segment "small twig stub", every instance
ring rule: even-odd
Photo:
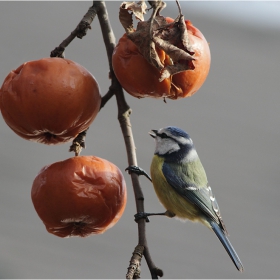
[[[141,268],[141,262],[144,250],[144,246],[140,245],[137,245],[134,250],[134,251],[130,260],[130,265],[129,263],[128,271],[126,275],[126,279],[138,279],[140,278]]]
[[[75,156],[79,156],[83,148],[85,149],[86,148],[85,141],[87,130],[86,130],[82,132],[73,140],[72,144],[69,149],[69,152],[72,152],[72,150],[75,154]]]

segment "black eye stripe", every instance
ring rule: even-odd
[[[159,137],[164,138],[169,138],[166,133],[165,133],[158,134]]]
[[[171,139],[179,145],[183,145],[182,144],[179,140],[169,136],[165,133],[164,132],[162,133],[158,133],[157,136],[158,136],[162,139]]]

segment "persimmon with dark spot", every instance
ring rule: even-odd
[[[98,83],[90,72],[82,66],[70,60],[61,58],[44,58],[39,60],[25,62],[15,70],[11,71],[4,81],[0,91],[0,106],[3,117],[8,126],[17,134],[24,139],[46,144],[57,144],[67,142],[72,140],[81,132],[87,129],[95,118],[100,108],[101,98]]]
[[[157,98],[165,98],[176,99],[190,97],[200,89],[207,77],[209,72],[211,59],[209,45],[202,33],[187,19],[185,23],[187,29],[188,37],[194,53],[192,62],[194,67],[194,70],[188,70],[174,74],[169,77],[159,81],[162,74],[158,69],[147,61],[141,53],[136,45],[124,34],[120,39],[114,51],[112,59],[113,67],[117,78],[124,89],[131,95],[138,98],[148,97]],[[163,50],[156,46],[156,51],[161,62],[165,67],[172,64],[172,60],[170,58]],[[167,23],[171,23],[175,20],[167,17],[165,19]],[[182,50],[182,45],[179,44],[175,46]]]
[[[123,214],[126,205],[127,197],[126,184],[122,173],[116,165],[104,159],[93,156],[78,156],[57,162],[43,168],[36,177],[32,185],[31,196],[36,212],[45,225],[48,232],[60,237],[71,237],[75,236],[84,237],[95,234],[101,234],[116,224]]]

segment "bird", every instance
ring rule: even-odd
[[[150,134],[155,140],[155,150],[150,169],[151,178],[143,169],[133,166],[127,168],[129,171],[144,175],[151,180],[156,194],[159,200],[166,210],[164,213],[137,213],[134,220],[144,218],[148,221],[148,216],[157,215],[164,215],[171,218],[174,217],[184,220],[188,219],[194,222],[200,222],[213,231],[216,235],[224,247],[237,269],[242,272],[244,268],[242,263],[236,252],[228,239],[228,233],[222,218],[220,210],[207,179],[207,175],[198,155],[193,142],[188,133],[177,127],[170,126],[156,130],[151,130]]]

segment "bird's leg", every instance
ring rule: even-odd
[[[130,166],[128,167],[124,170],[129,172],[129,174],[134,173],[138,175],[138,176],[143,175],[147,178],[152,182],[152,180],[150,176],[148,175],[146,171],[139,167],[135,166]]]
[[[151,216],[166,216],[170,218],[175,217],[173,216],[177,216],[174,213],[168,210],[167,211],[160,213],[152,213],[140,212],[134,215],[135,219],[135,222],[137,222],[141,219],[145,219],[147,223],[148,222],[150,221],[148,217]]]
[[[154,213],[138,212],[138,213],[134,215],[135,219],[135,222],[137,222],[141,219],[145,219],[147,223],[148,221],[149,223],[149,216],[166,216],[171,218],[177,215],[174,214],[174,213],[168,210],[167,211],[160,213]],[[130,173],[134,173],[138,175],[138,176],[143,175],[147,178],[152,182],[152,180],[150,176],[148,175],[146,171],[141,168],[137,166],[130,166],[126,168],[125,171],[128,171],[130,175]]]

